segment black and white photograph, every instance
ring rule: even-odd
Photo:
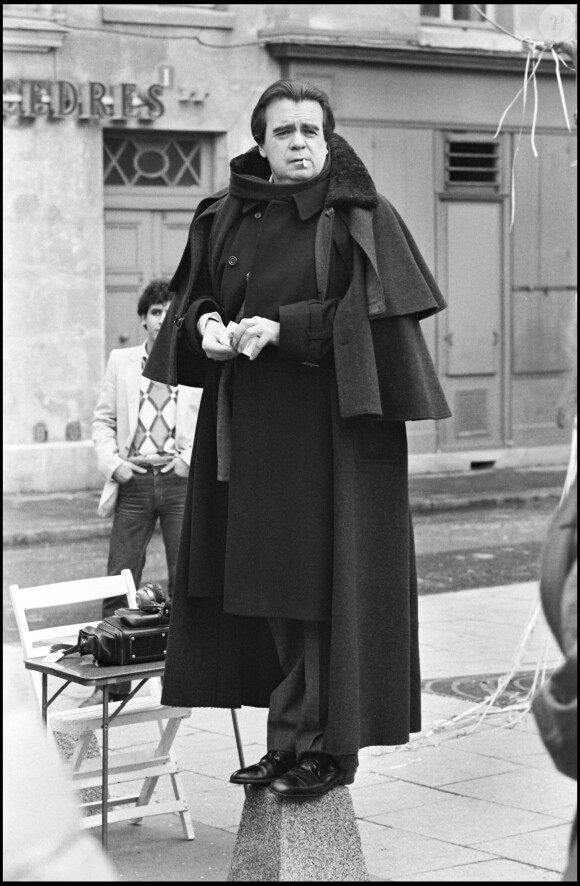
[[[577,882],[577,8],[576,4],[3,4],[3,379],[3,568],[3,881]]]

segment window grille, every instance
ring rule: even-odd
[[[446,141],[445,160],[445,185],[447,189],[468,188],[473,188],[499,190],[500,182],[499,143],[491,141],[474,141],[450,139]]]
[[[201,188],[204,184],[203,153],[203,140],[199,135],[160,133],[151,134],[104,131],[104,184],[109,187],[136,188]]]

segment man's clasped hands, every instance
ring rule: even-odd
[[[207,323],[202,342],[202,347],[209,358],[219,360],[226,360],[231,359],[239,354],[243,354],[251,360],[255,360],[263,348],[269,344],[278,346],[280,323],[265,318],[256,316],[251,318],[242,318],[239,323],[230,321],[226,327],[221,321],[212,319]]]

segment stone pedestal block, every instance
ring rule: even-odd
[[[281,881],[316,881],[320,882],[341,881],[369,881],[351,797],[347,787],[336,787],[323,797],[307,801],[281,800],[265,788],[249,788],[244,805],[228,881],[272,882]]]

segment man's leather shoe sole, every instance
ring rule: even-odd
[[[323,796],[336,786],[344,784],[347,774],[335,764],[333,760],[326,755],[311,754],[302,760],[285,774],[275,780],[270,784],[269,789],[277,798],[299,800],[314,799]]]
[[[285,773],[296,764],[295,754],[281,751],[269,751],[258,763],[238,770],[231,775],[230,783],[253,786],[267,786],[274,780]]]

